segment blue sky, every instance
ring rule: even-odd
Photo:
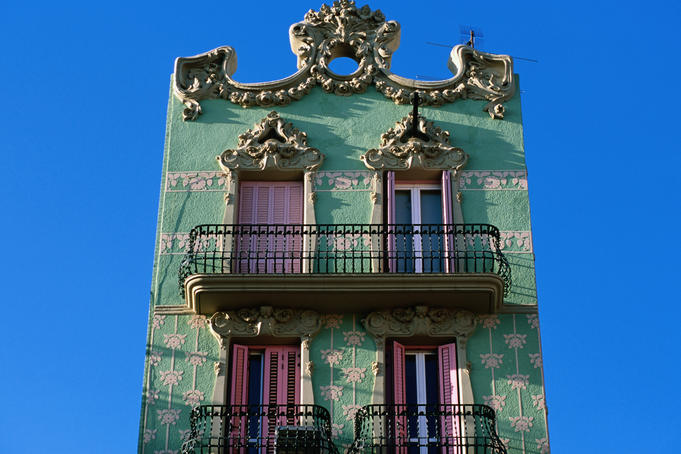
[[[252,3],[33,2],[4,4],[0,15],[1,85],[0,133],[2,209],[0,274],[5,282],[0,337],[0,433],[4,452],[103,453],[132,452],[136,449],[150,285],[169,79],[174,59],[231,44],[238,53],[237,81],[252,82],[276,79],[294,72],[295,58],[288,47],[288,27],[321,1]],[[679,271],[680,149],[678,139],[681,5],[656,0],[645,2],[610,1],[534,2],[370,2],[402,26],[402,45],[393,58],[393,72],[408,77],[447,77],[447,49],[425,43],[457,44],[460,25],[471,24],[485,31],[485,49],[540,61],[515,61],[521,83],[551,442],[554,453],[635,453],[674,452],[681,423],[681,366]]]

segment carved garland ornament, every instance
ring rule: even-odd
[[[259,308],[245,308],[232,311],[215,313],[210,319],[211,329],[222,338],[239,337],[255,337],[261,335],[268,335],[280,337],[300,337],[306,340],[313,337],[320,329],[322,324],[320,316],[316,311],[282,308],[274,308],[270,306],[263,306]]]
[[[264,170],[269,169],[314,171],[323,163],[324,156],[318,149],[308,146],[306,133],[300,131],[289,122],[284,121],[277,112],[273,111],[252,128],[239,136],[237,148],[225,150],[217,159],[223,170],[228,174],[236,170]]]
[[[453,74],[452,78],[439,81],[421,81],[404,78],[391,73],[390,68],[392,54],[400,45],[400,25],[395,21],[387,21],[380,10],[373,11],[366,5],[357,9],[354,1],[342,0],[333,2],[332,6],[322,5],[319,11],[310,10],[301,22],[292,25],[289,32],[292,50],[298,57],[298,72],[278,81],[261,83],[239,83],[231,78],[237,68],[236,53],[232,47],[225,46],[191,57],[178,58],[175,63],[174,92],[186,106],[183,115],[185,120],[195,120],[201,112],[200,101],[206,99],[225,99],[244,107],[285,105],[306,95],[314,85],[320,84],[325,92],[345,96],[364,92],[372,82],[379,91],[399,105],[409,103],[414,92],[418,92],[425,105],[440,105],[460,99],[488,100],[484,108],[492,118],[503,118],[504,108],[502,103],[511,98],[516,90],[511,56],[488,54],[459,44],[451,50],[448,66]],[[358,69],[350,75],[339,75],[329,69],[329,63],[337,57],[350,57],[358,63]]]
[[[465,342],[475,329],[476,323],[476,318],[474,314],[468,311],[426,306],[417,306],[409,308],[399,308],[374,312],[368,315],[363,321],[366,330],[376,338],[383,339],[390,337],[406,337],[418,335],[435,337],[454,336]]]
[[[440,129],[420,115],[414,129],[412,112],[382,135],[379,149],[369,149],[361,158],[365,165],[372,170],[405,170],[417,168],[424,169],[446,169],[459,170],[467,163],[468,155],[461,148],[450,146],[449,132]]]

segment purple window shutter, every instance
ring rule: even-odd
[[[244,406],[248,404],[248,347],[242,345],[234,344],[232,352],[232,370],[231,385],[230,404],[236,406]],[[246,415],[245,407],[235,408],[230,423],[230,438],[233,440],[243,439],[246,434],[246,428],[248,423]]]
[[[391,272],[397,272],[396,249],[396,241],[394,233],[396,217],[395,212],[395,175],[394,171],[387,171],[385,176],[386,180],[386,215],[388,234],[387,240],[388,270]]]
[[[397,448],[395,453],[402,454],[406,454],[408,441],[406,409],[405,362],[405,347],[397,342],[392,342],[392,361],[393,375],[392,379],[393,389],[393,402],[396,406],[395,429],[394,427],[395,441]]]
[[[441,188],[443,209],[442,218],[445,225],[444,231],[445,235],[444,239],[445,257],[445,272],[451,273],[455,273],[455,244],[452,223],[453,225],[452,199],[451,184],[451,175],[449,170],[443,170],[441,181]]]
[[[443,442],[444,446],[454,446],[449,448],[443,449],[443,453],[450,454],[460,454],[462,441],[461,436],[461,412],[455,407],[450,407],[459,403],[456,345],[455,343],[443,345],[438,347],[438,361],[440,393],[440,403],[444,406],[443,410],[443,414],[448,415],[441,418]]]

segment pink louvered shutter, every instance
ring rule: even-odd
[[[438,347],[438,367],[440,376],[439,380],[440,386],[440,402],[443,407],[442,412],[444,415],[441,420],[442,432],[442,444],[448,448],[443,448],[443,453],[450,454],[457,454],[461,453],[462,440],[461,435],[462,412],[457,406],[459,402],[456,343],[443,345]]]
[[[293,231],[300,230],[289,226],[293,224],[303,224],[303,182],[256,182],[248,181],[241,183],[238,220],[242,230],[237,241],[238,270],[242,273],[265,273],[300,272],[301,265],[300,260],[302,248],[302,240],[300,235],[293,235]],[[257,224],[257,226],[248,226],[243,224]]]
[[[238,440],[244,439],[247,428],[247,424],[248,384],[248,347],[242,345],[234,344],[232,352],[232,366],[231,385],[230,402],[232,406],[232,417],[230,421],[230,445],[234,444],[239,445]]]
[[[407,415],[405,377],[405,349],[403,345],[393,341],[392,350],[392,361],[393,375],[392,379],[393,389],[393,400],[395,411],[394,430],[396,453],[401,454],[406,453],[408,441],[407,426],[408,419]]]
[[[441,187],[443,210],[442,217],[445,227],[444,231],[445,235],[444,239],[445,257],[445,272],[451,273],[455,272],[455,262],[454,258],[455,254],[455,248],[453,230],[452,224],[453,224],[452,198],[451,183],[451,175],[449,170],[445,170],[442,172]]]
[[[302,239],[299,234],[293,233],[302,229],[293,226],[303,224],[303,186],[301,182],[280,182],[272,184],[272,193],[271,216],[267,223],[275,226],[270,242],[270,246],[273,256],[268,263],[268,273],[299,273],[301,266],[300,259],[302,252]]]
[[[267,434],[273,440],[276,426],[297,424],[291,412],[287,415],[285,408],[272,406],[286,406],[300,404],[300,357],[299,348],[292,346],[277,346],[265,348],[265,355],[263,393],[263,401],[272,409],[277,408],[276,413],[271,413],[270,417],[266,418],[263,423],[263,434]]]
[[[395,175],[394,171],[387,171],[385,176],[386,180],[386,219],[388,226],[387,248],[388,264],[388,270],[391,272],[397,272],[396,247],[396,241],[395,234],[389,232],[394,232],[396,219],[395,206]]]

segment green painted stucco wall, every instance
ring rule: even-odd
[[[187,429],[192,405],[211,402],[215,378],[213,366],[218,356],[218,346],[203,317],[188,315],[158,315],[154,306],[185,304],[178,291],[177,275],[190,229],[198,224],[222,222],[224,211],[224,182],[215,159],[223,150],[236,147],[238,135],[251,128],[273,109],[242,108],[222,100],[202,101],[203,114],[195,122],[182,121],[183,106],[172,94],[169,102],[156,254],[151,294],[149,337],[140,427],[140,452],[178,452]],[[484,101],[461,100],[441,107],[422,107],[420,113],[450,133],[451,144],[463,148],[470,156],[461,180],[464,222],[494,224],[503,232],[504,252],[512,266],[513,284],[504,302],[509,305],[536,306],[536,292],[520,105],[518,95],[507,102],[505,120],[493,120],[482,109]],[[308,143],[326,155],[315,181],[317,197],[315,212],[318,223],[369,223],[371,209],[369,173],[359,158],[367,149],[378,147],[381,135],[409,112],[409,106],[396,105],[370,87],[365,94],[341,97],[324,93],[318,86],[300,101],[274,108],[286,120],[308,135]],[[538,317],[520,313],[481,317],[467,345],[475,401],[496,407],[500,437],[506,441],[510,452],[541,453],[548,452]],[[362,327],[362,313],[343,313],[340,309],[324,316],[324,326],[312,343],[314,402],[331,409],[337,444],[344,446],[352,441],[352,416],[356,407],[370,403],[373,378],[370,363],[375,360],[375,343]]]

